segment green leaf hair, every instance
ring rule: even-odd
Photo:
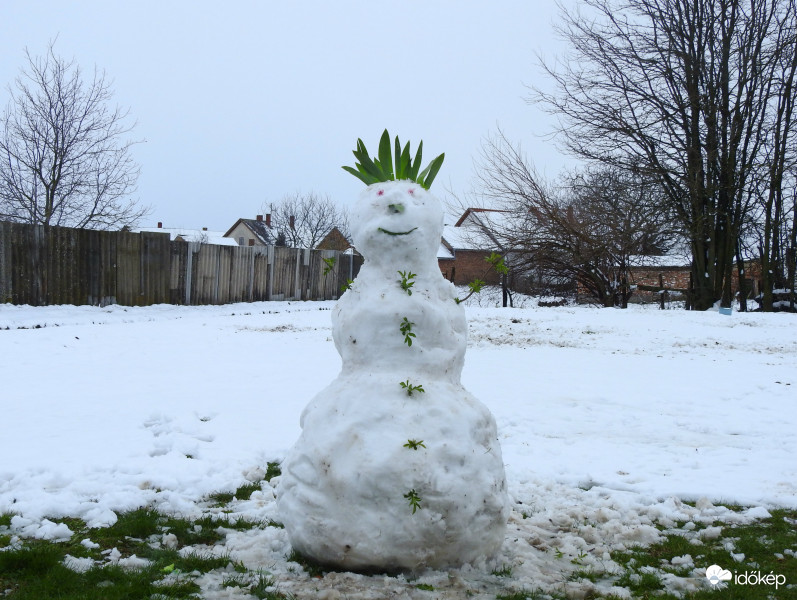
[[[378,153],[378,157],[371,158],[362,140],[358,138],[357,147],[353,152],[356,159],[355,167],[343,166],[342,168],[368,185],[375,183],[397,180],[410,180],[428,190],[440,169],[444,160],[445,154],[441,154],[429,163],[426,168],[419,172],[422,156],[423,141],[419,143],[414,159],[410,155],[410,145],[408,141],[402,150],[398,135],[393,144],[395,152],[391,150],[390,136],[386,128],[380,140]]]

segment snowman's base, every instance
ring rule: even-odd
[[[278,498],[280,516],[295,551],[321,564],[354,571],[389,572],[461,566],[495,554],[503,542],[508,511],[504,471],[494,420],[489,411],[460,385],[447,382],[431,382],[424,393],[407,394],[395,376],[348,375],[340,377],[314,399],[305,411],[302,436],[284,463]],[[424,443],[415,449],[406,446],[412,440]],[[410,499],[413,493],[417,499],[415,507]]]

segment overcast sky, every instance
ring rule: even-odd
[[[558,12],[551,0],[471,0],[336,1],[128,1],[0,0],[0,107],[8,104],[8,89],[25,63],[24,48],[39,56],[57,35],[56,54],[75,61],[89,74],[95,65],[112,80],[116,101],[138,121],[134,136],[145,141],[133,150],[141,169],[137,197],[154,209],[142,226],[163,222],[165,226],[226,230],[240,217],[254,218],[265,202],[277,202],[287,193],[315,191],[345,206],[351,204],[364,185],[339,167],[353,164],[352,150],[360,136],[373,156],[384,128],[416,148],[419,139],[424,139],[424,164],[443,151],[447,158],[431,190],[445,200],[447,187],[460,196],[468,190],[482,140],[500,127],[509,138],[520,143],[539,170],[553,177],[567,162],[544,135],[551,131],[551,118],[525,101],[528,85],[544,83],[534,52],[552,56],[562,49],[551,31]]]

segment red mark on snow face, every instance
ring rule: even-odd
[[[408,188],[408,194],[412,196],[414,196],[415,190],[414,188],[410,188],[409,190]]]
[[[377,195],[379,196],[383,196],[384,194],[384,190],[380,189],[379,191],[378,189]]]

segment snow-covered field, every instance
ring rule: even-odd
[[[429,572],[413,582],[433,584],[440,598],[457,598],[466,589],[493,599],[498,585],[490,570],[510,565],[517,587],[587,590],[591,582],[564,582],[576,555],[582,564],[610,565],[608,550],[657,540],[654,522],[743,520],[766,514],[766,507],[797,505],[797,316],[785,314],[717,314],[633,307],[626,311],[583,307],[537,308],[531,302],[526,309],[468,307],[469,343],[462,384],[492,410],[498,422],[510,493],[515,505],[504,546],[497,561],[448,572]],[[205,307],[32,307],[0,305],[0,511],[18,515],[12,525],[20,534],[56,538],[69,533],[58,517],[77,516],[98,527],[114,522],[116,512],[147,504],[189,517],[208,510],[205,495],[261,479],[267,462],[280,461],[299,435],[299,415],[309,399],[337,375],[341,362],[331,340],[330,303],[276,302]],[[303,597],[325,597],[412,598],[418,590],[402,578],[331,573],[322,580],[309,578],[285,558],[290,550],[283,530],[272,528],[230,534],[225,547],[214,549],[275,575],[281,590]],[[272,487],[265,483],[263,491],[233,505],[236,512],[258,518],[277,518]],[[671,590],[705,587],[705,565],[695,565],[694,577],[667,583]],[[208,597],[235,597],[236,590],[207,580]],[[749,505],[746,513],[732,513],[715,502]]]

